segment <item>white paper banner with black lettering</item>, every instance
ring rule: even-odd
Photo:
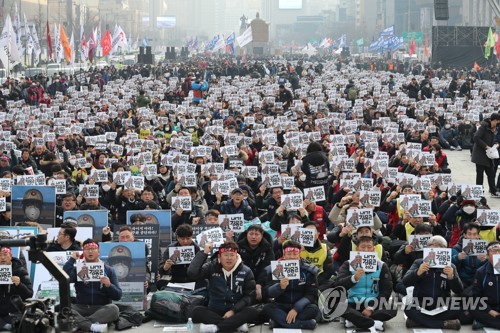
[[[301,228],[299,229],[300,235],[300,241],[299,239],[300,244],[307,247],[311,247],[314,246],[315,240],[315,236],[317,231],[316,229],[308,228]]]
[[[219,227],[215,228],[204,231],[197,236],[196,240],[200,248],[200,249],[204,249],[206,243],[208,242],[213,244],[213,249],[217,248],[222,244],[224,243],[224,235],[223,230]]]
[[[96,263],[88,263],[83,260],[77,260],[76,265],[77,281],[84,282],[99,282],[101,277],[105,276],[104,269],[104,262],[100,261]]]
[[[295,178],[293,177],[281,177],[282,185],[283,189],[286,190],[292,190],[295,183]]]
[[[83,184],[79,185],[79,195],[80,195],[84,198],[99,198],[99,186],[97,185],[81,185]]]
[[[12,284],[12,265],[0,265],[0,284]]]
[[[481,224],[481,226],[488,226],[493,227],[497,226],[500,221],[500,210],[478,209],[477,212],[477,222]]]
[[[381,198],[381,191],[361,191],[360,193],[360,197],[359,202],[364,206],[369,206],[378,207],[380,206]]]
[[[284,278],[288,278],[290,280],[296,280],[300,279],[300,271],[299,260],[282,260],[278,261],[271,261],[271,269],[273,280],[280,280]]]
[[[191,263],[195,255],[195,251],[194,246],[183,246],[179,247],[170,247],[168,248],[169,254],[169,259],[173,261],[174,265],[187,264]]]
[[[408,210],[411,206],[412,208],[413,204],[418,202],[421,200],[421,196],[417,194],[402,194],[404,195],[400,195],[400,205],[403,210]]]
[[[367,208],[359,209],[355,208],[353,209],[349,209],[347,210],[347,214],[346,221],[348,225],[352,225],[353,227],[358,228],[362,226],[366,226],[371,227],[374,225],[373,214],[373,209],[371,208]]]
[[[464,199],[479,200],[480,200],[483,195],[484,195],[483,186],[481,185],[471,185],[467,184],[465,185],[461,185],[461,195]]]
[[[323,186],[316,186],[318,187],[304,188],[304,199],[308,200],[311,202],[317,202],[324,201],[326,198],[325,191]]]
[[[358,269],[362,269],[366,272],[375,272],[377,269],[377,254],[374,252],[369,252],[351,251],[349,261],[350,271],[355,271]]]
[[[300,193],[295,193],[291,194],[285,194],[281,196],[281,203],[285,208],[288,211],[296,211],[302,207],[303,205],[303,201],[302,194]]]
[[[431,268],[443,268],[446,266],[451,266],[451,249],[437,248],[424,248],[423,253],[423,262],[428,263]]]
[[[414,217],[428,217],[430,216],[428,215],[432,213],[431,206],[431,201],[429,200],[420,200],[420,201],[413,203],[411,207],[408,210],[410,214]]]
[[[242,214],[222,214],[218,216],[219,224],[222,230],[225,232],[229,230],[233,230],[235,232],[242,232],[245,230],[244,225],[245,221],[244,218],[244,214],[240,213]]]
[[[427,244],[427,241],[433,236],[431,235],[409,235],[408,238],[408,245],[410,245],[413,247],[413,251],[423,251]]]
[[[300,229],[302,228],[302,224],[282,224],[281,227],[281,237],[290,240],[298,242],[300,242]]]
[[[189,196],[175,196],[177,197],[172,197],[172,211],[176,211],[179,207],[180,208],[184,211],[191,211],[191,197]]]
[[[463,245],[462,252],[463,252],[469,256],[476,256],[482,254],[487,254],[486,247],[487,249],[488,242],[487,240],[477,239],[463,239]]]

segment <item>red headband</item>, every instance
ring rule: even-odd
[[[290,247],[286,247],[283,251],[285,253],[289,252],[298,253],[300,252],[300,249],[294,247],[288,246]]]
[[[5,253],[7,253],[12,254],[12,250],[10,248],[2,247],[0,252]]]
[[[88,243],[83,246],[83,248],[84,250],[90,248],[99,248],[98,244],[94,242],[90,242],[92,243]]]
[[[220,255],[224,253],[230,252],[237,253],[237,250],[232,248],[221,248],[220,247],[219,252]]]

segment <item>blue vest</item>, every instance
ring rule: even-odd
[[[365,273],[360,279],[348,292],[349,297],[348,298],[348,303],[358,303],[363,302],[366,300],[373,300],[379,296],[379,292],[380,276],[382,268],[383,263],[378,260],[377,267],[377,271],[370,273]],[[351,272],[352,276],[356,272]]]

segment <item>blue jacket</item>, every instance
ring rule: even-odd
[[[70,258],[63,267],[63,270],[70,276],[70,283],[75,283],[76,297],[76,304],[93,305],[104,305],[112,303],[113,300],[116,301],[120,300],[122,295],[122,291],[119,285],[119,282],[112,267],[104,264],[105,277],[106,275],[111,281],[110,287],[101,286],[101,282],[89,282],[86,284],[83,282],[77,282],[77,277],[75,264],[76,262],[74,258]]]
[[[278,303],[292,305],[295,310],[300,313],[308,304],[317,304],[318,300],[318,292],[317,277],[318,269],[314,266],[301,259],[300,262],[300,280],[290,280],[288,286],[283,290],[281,289],[279,281],[272,280],[271,264],[265,268],[268,283],[266,283],[264,294],[270,298],[274,298],[275,302]]]
[[[243,200],[240,206],[241,207],[236,208],[232,201],[232,199],[228,199],[227,201],[223,202],[220,206],[220,208],[216,203],[213,208],[219,210],[221,214],[240,214],[240,213],[244,214],[244,221],[248,221],[253,219],[253,215],[252,208],[251,208],[246,200]]]
[[[461,279],[466,285],[470,285],[473,281],[476,272],[478,268],[484,265],[488,261],[481,262],[477,256],[468,256],[463,260],[459,260],[458,255],[459,253],[463,252],[463,238],[460,238],[459,242],[452,248],[452,262],[456,267],[458,272]]]
[[[488,260],[486,264],[485,264],[477,270],[472,287],[472,293],[474,297],[486,297],[486,303],[487,309],[483,311],[487,313],[491,310],[500,311],[500,275],[495,275],[494,273],[492,264]]]

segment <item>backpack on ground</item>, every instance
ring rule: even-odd
[[[205,297],[198,295],[193,295],[194,291],[161,290],[154,293],[151,300],[150,308],[145,313],[146,317],[169,322],[178,323],[186,322],[191,316],[192,310],[195,306],[202,305],[205,303]]]

